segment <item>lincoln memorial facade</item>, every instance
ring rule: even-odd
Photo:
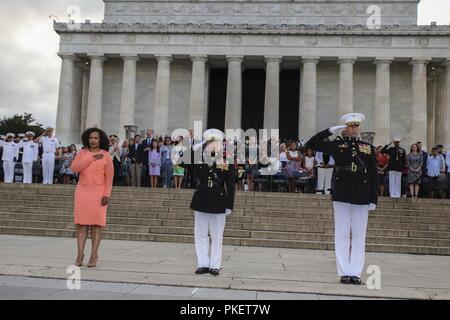
[[[60,36],[60,55],[62,62],[57,117],[56,133],[64,144],[80,142],[80,133],[87,127],[99,126],[109,133],[125,137],[125,126],[137,127],[138,132],[152,127],[156,135],[168,135],[176,128],[192,128],[194,120],[202,120],[205,128],[280,128],[280,138],[308,138],[319,130],[338,124],[340,115],[350,112],[362,112],[368,117],[362,130],[372,134],[375,144],[386,144],[394,136],[402,136],[404,146],[419,140],[428,148],[439,143],[450,148],[450,27],[434,25],[417,26],[417,0],[258,0],[250,1],[230,0],[166,1],[148,0],[105,0],[105,14],[103,23],[54,23],[54,29]]]

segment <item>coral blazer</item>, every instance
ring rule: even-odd
[[[114,173],[114,168],[112,158],[108,152],[103,150],[99,152],[105,156],[99,160],[94,160],[93,154],[87,149],[82,149],[77,155],[72,163],[71,168],[74,173],[80,173],[79,180],[80,185],[105,185],[104,196],[106,197],[110,197],[112,189]]]

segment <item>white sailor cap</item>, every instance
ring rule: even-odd
[[[25,134],[24,133],[20,133],[19,132],[18,137],[21,138],[25,137]]]
[[[29,131],[25,133],[25,136],[35,136],[35,133],[31,131]]]
[[[402,141],[401,140],[401,137],[397,137],[399,136],[395,137],[394,136],[393,141],[398,142]]]
[[[217,129],[209,129],[204,132],[203,136],[206,141],[214,141],[216,140],[223,141],[225,134],[221,131]]]
[[[12,133],[8,133],[6,136],[6,138],[13,137],[11,138],[15,138],[15,134]]]
[[[345,125],[349,126],[360,125],[362,121],[364,121],[366,117],[365,116],[364,114],[358,113],[348,113],[350,114],[346,114],[341,117],[341,121],[343,121]]]

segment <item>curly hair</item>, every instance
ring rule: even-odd
[[[89,138],[91,134],[91,133],[96,132],[99,134],[100,140],[100,148],[103,150],[108,151],[109,149],[109,139],[106,133],[102,130],[98,128],[90,128],[85,130],[82,134],[82,139],[83,149],[89,149],[90,145],[89,144]]]

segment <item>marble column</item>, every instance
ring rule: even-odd
[[[392,59],[377,58],[374,62],[376,65],[376,87],[374,121],[375,134],[374,145],[386,145],[391,139],[390,134],[390,64],[392,63]]]
[[[280,86],[280,64],[282,60],[282,56],[265,56],[266,66],[266,76],[265,93],[264,116],[263,128],[268,130],[275,129],[279,129],[279,102],[280,98],[279,94]],[[267,133],[270,134],[270,131]]]
[[[304,57],[302,61],[303,66],[300,87],[300,99],[299,122],[299,138],[305,141],[309,140],[316,132],[316,117],[317,77],[317,64],[319,61],[319,57]]]
[[[435,145],[435,125],[436,119],[435,115],[436,107],[436,72],[432,71],[428,76],[427,81],[427,140],[427,145],[430,146]]]
[[[83,73],[83,68],[82,64],[76,63],[75,65],[74,72],[73,95],[73,103],[71,120],[72,124],[72,127],[69,144],[77,144],[81,143],[81,111],[82,107]]]
[[[412,102],[411,113],[412,117],[411,130],[411,141],[413,142],[422,141],[423,148],[427,150],[427,75],[427,65],[428,61],[423,59],[413,59],[410,63],[412,66]]]
[[[450,121],[450,59],[442,63],[442,68],[437,80],[437,85],[438,87],[437,92],[437,96],[438,100],[436,104],[436,121],[436,144],[442,144],[446,150],[450,148],[450,127],[449,129]]]
[[[82,132],[86,129],[87,109],[88,104],[89,88],[89,80],[90,74],[89,70],[85,65],[83,68],[83,74],[82,95],[82,99],[81,116],[80,131]]]
[[[339,58],[338,63],[340,66],[339,91],[339,99],[338,114],[338,118],[345,114],[353,112],[353,66],[357,58]]]
[[[191,55],[192,67],[191,92],[190,93],[190,104],[189,117],[188,128],[193,128],[194,124],[194,121],[202,121],[202,129],[205,130],[206,126],[207,118],[203,117],[205,116],[206,102],[205,98],[206,86],[206,67],[207,55]]]
[[[139,57],[136,55],[122,55],[123,63],[122,88],[120,109],[119,124],[117,131],[120,139],[125,139],[125,126],[131,126],[135,125],[135,108],[136,86],[136,74],[137,62],[139,61]]]
[[[232,129],[236,130],[241,128],[242,108],[242,68],[243,56],[227,56],[228,66],[227,92],[226,97],[225,129]]]
[[[88,103],[86,121],[86,128],[97,127],[101,128],[102,109],[103,87],[103,66],[106,59],[104,55],[94,55],[90,56],[91,62],[91,67],[89,83]]]
[[[172,132],[168,132],[168,128],[169,120],[168,122],[169,108],[170,80],[170,76],[172,57],[171,55],[157,55],[156,58],[158,63],[156,80],[155,99],[155,104],[154,121],[153,126],[154,134],[159,136],[170,135]]]
[[[77,58],[72,54],[65,55],[61,54],[59,55],[62,60],[58,100],[56,124],[55,132],[63,145],[69,144],[72,136],[73,129],[73,119],[74,93],[73,89],[74,85],[74,65]]]

